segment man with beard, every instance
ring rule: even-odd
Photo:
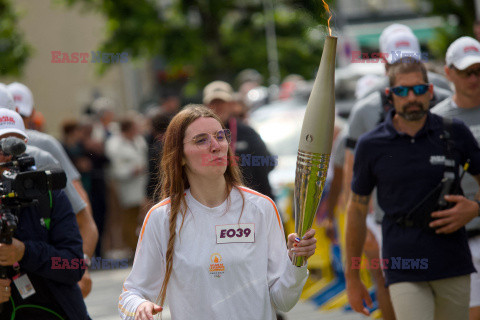
[[[359,276],[362,249],[366,232],[366,216],[371,193],[376,186],[379,206],[386,212],[382,224],[383,247],[381,261],[369,261],[368,267],[385,269],[386,281],[397,319],[468,319],[470,290],[470,273],[475,272],[471,257],[464,225],[479,215],[479,203],[459,195],[453,195],[450,188],[443,197],[446,182],[452,181],[454,186],[459,180],[459,167],[469,162],[468,172],[480,183],[480,149],[470,130],[459,120],[449,121],[429,112],[429,101],[432,97],[433,87],[429,84],[426,69],[422,63],[410,60],[410,63],[392,65],[388,71],[390,86],[385,92],[392,97],[394,109],[387,114],[385,121],[372,131],[360,137],[356,150],[350,199],[347,210],[346,239],[346,263],[345,272],[349,302],[355,311],[368,315],[368,310],[364,307],[363,302],[371,306],[371,299]],[[445,201],[451,206],[440,206],[440,200]]]
[[[452,43],[447,51],[446,58],[445,72],[449,80],[454,84],[455,90],[453,97],[447,99],[438,104],[432,109],[432,113],[438,114],[447,118],[456,118],[464,122],[469,128],[477,141],[480,142],[480,42],[470,37],[461,37]],[[480,217],[473,220],[465,226],[472,255],[474,265],[477,271],[480,269]],[[470,315],[471,320],[480,320],[480,276],[478,272],[471,274]],[[478,186],[473,177],[467,174],[462,181],[462,189],[466,198],[473,199],[479,190]]]

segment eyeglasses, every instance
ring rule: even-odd
[[[460,70],[452,66],[452,70],[453,68],[461,78],[468,78],[472,76],[470,75],[475,75],[476,77],[480,77],[480,67],[474,69],[466,70]]]
[[[416,96],[422,95],[426,93],[427,92],[429,88],[429,84],[419,84],[421,85],[409,86],[402,86],[392,87],[391,90],[395,95],[402,97],[406,97],[408,94],[410,90],[412,90]]]
[[[231,141],[231,133],[229,129],[222,129],[212,134],[208,133],[201,133],[196,135],[190,140],[184,143],[187,143],[191,141],[198,147],[207,147],[211,145],[211,138],[214,137],[219,144],[225,144],[225,143],[229,144]]]

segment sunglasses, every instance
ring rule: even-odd
[[[392,87],[391,90],[395,95],[402,97],[406,97],[408,94],[410,90],[412,90],[416,96],[422,95],[426,93],[427,92],[429,88],[429,84],[419,84],[421,85],[409,86],[402,86]]]
[[[452,67],[457,73],[461,78],[468,78],[472,75],[474,75],[477,77],[479,77],[480,75],[480,67],[474,69],[466,70],[460,70],[454,67]]]
[[[231,133],[229,129],[222,129],[212,134],[208,133],[202,133],[195,135],[190,141],[186,141],[188,142],[192,141],[197,147],[207,147],[211,145],[211,140],[213,136],[219,144],[223,144],[225,143],[229,144],[231,141]]]

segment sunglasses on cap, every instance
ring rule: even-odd
[[[212,134],[208,133],[201,133],[194,136],[191,140],[186,142],[186,143],[191,141],[198,147],[206,147],[211,145],[211,140],[213,136],[219,144],[225,143],[229,144],[231,141],[231,133],[229,129],[222,129]]]
[[[416,96],[422,95],[426,93],[427,92],[429,88],[429,84],[419,84],[421,85],[409,86],[400,86],[392,87],[391,90],[395,95],[402,97],[406,97],[408,94],[410,90],[412,90]]]
[[[452,66],[452,70],[453,68],[461,78],[468,78],[472,76],[470,75],[475,75],[476,77],[480,77],[480,67],[474,68],[476,69],[464,70],[460,70]]]

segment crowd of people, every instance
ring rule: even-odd
[[[335,172],[342,180],[333,187],[344,189],[346,196],[341,202],[336,196],[328,200],[346,210],[344,270],[348,300],[354,311],[369,315],[373,301],[360,278],[360,269],[369,269],[376,286],[376,297],[384,319],[480,319],[480,283],[477,271],[480,267],[479,189],[480,177],[479,121],[477,115],[480,109],[480,42],[470,37],[461,37],[449,45],[442,74],[434,72],[430,61],[425,61],[418,40],[411,29],[404,25],[394,24],[384,29],[379,39],[380,51],[390,53],[385,60],[385,77],[360,79],[357,99],[350,113],[347,124],[334,145],[334,157],[344,161],[334,161]],[[330,213],[325,224],[328,230],[334,229],[334,214]]]
[[[244,319],[281,319],[275,312],[291,310],[299,298],[308,275],[307,266],[295,267],[291,262],[294,256],[312,257],[316,247],[315,230],[309,230],[301,240],[295,233],[286,236],[268,177],[272,163],[261,166],[238,165],[237,160],[246,155],[271,157],[263,140],[248,123],[248,111],[261,105],[248,96],[251,90],[262,96],[259,75],[243,72],[237,94],[229,83],[217,80],[204,87],[201,104],[181,107],[179,97],[169,95],[145,113],[118,114],[114,100],[103,97],[96,99],[81,118],[63,120],[61,142],[33,127],[35,114],[34,94],[23,84],[17,82],[0,86],[0,139],[16,138],[36,163],[28,170],[61,167],[67,176],[65,189],[46,192],[37,205],[16,209],[22,216],[10,242],[0,243],[0,266],[6,267],[0,278],[1,319],[9,319],[13,313],[21,320],[41,315],[42,319],[89,319],[83,299],[93,289],[88,269],[93,257],[128,260],[133,263],[132,271],[125,281],[118,306],[122,319],[152,319],[168,303],[174,319],[223,319],[225,315],[239,314]],[[339,241],[335,213],[346,210],[345,273],[348,299],[354,311],[368,315],[372,300],[360,277],[361,265],[376,263],[377,267],[369,268],[376,285],[377,299],[384,319],[480,319],[480,194],[480,41],[462,36],[448,47],[443,74],[431,71],[421,52],[418,40],[409,26],[394,24],[383,30],[379,40],[380,51],[396,53],[384,56],[385,77],[369,76],[358,81],[356,99],[346,124],[338,124],[331,165],[324,228],[332,241]],[[297,76],[285,83],[279,98],[289,97],[294,89]],[[8,163],[16,155],[2,150],[0,164]]]
[[[51,168],[61,168],[66,174],[66,187],[62,190],[49,191],[37,199],[40,205],[14,209],[14,216],[29,215],[29,219],[20,218],[10,240],[0,244],[0,265],[6,268],[0,279],[1,319],[27,319],[39,317],[43,319],[89,319],[83,299],[93,290],[89,270],[93,258],[133,261],[134,254],[137,262],[125,284],[119,307],[122,317],[148,319],[161,308],[168,294],[183,297],[184,287],[199,273],[193,268],[185,279],[179,276],[180,269],[193,266],[187,261],[184,266],[179,256],[194,254],[186,260],[195,259],[201,251],[211,269],[202,286],[205,292],[191,289],[192,299],[182,299],[192,304],[188,309],[179,298],[175,305],[170,297],[172,314],[198,318],[196,301],[208,297],[208,291],[223,278],[217,296],[234,295],[213,310],[208,306],[219,302],[212,298],[203,305],[205,319],[219,318],[235,309],[245,309],[250,304],[252,316],[258,314],[263,319],[281,319],[275,310],[288,310],[297,302],[308,274],[306,266],[295,268],[290,261],[295,256],[311,257],[315,250],[314,229],[300,239],[293,233],[286,238],[267,175],[274,168],[272,163],[262,166],[243,166],[236,162],[244,155],[271,157],[262,139],[245,121],[248,103],[253,108],[255,100],[240,99],[228,82],[214,81],[203,90],[203,105],[185,107],[181,110],[178,97],[166,96],[162,105],[151,107],[145,115],[133,112],[119,117],[114,101],[103,97],[96,99],[80,119],[65,119],[61,126],[62,136],[60,141],[45,133],[29,127],[35,114],[34,95],[28,87],[18,82],[0,86],[0,140],[11,137],[18,139],[15,143],[26,146],[19,154],[10,154],[3,149],[0,166],[22,156],[32,156],[35,163],[21,170],[50,172]],[[191,213],[212,215],[199,230],[195,223],[191,225]],[[197,239],[203,229],[217,233],[219,217],[224,220],[216,242],[210,243],[209,234]],[[241,292],[234,292],[246,276],[252,283]],[[234,303],[239,297],[251,297],[241,306]],[[155,221],[163,216],[166,220],[162,231]],[[184,233],[188,239],[185,250],[180,249]],[[257,79],[247,78],[243,83],[252,86]],[[163,272],[146,273],[145,267]],[[251,263],[245,263],[239,256],[249,257]],[[159,231],[165,243],[157,243]],[[155,295],[163,287],[160,301]],[[182,217],[177,225],[172,216]],[[191,250],[194,243],[203,250]],[[160,204],[164,213],[156,212]],[[200,215],[198,222],[206,218]]]

